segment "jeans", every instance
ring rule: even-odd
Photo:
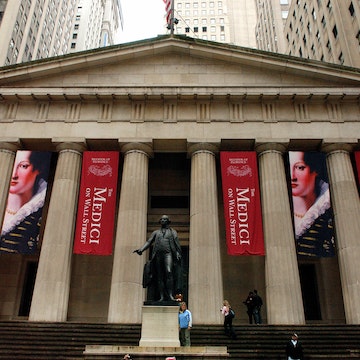
[[[255,308],[253,311],[254,320],[256,324],[261,324],[262,322],[260,310],[260,308]]]

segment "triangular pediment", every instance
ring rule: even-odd
[[[299,89],[324,88],[355,87],[360,86],[360,70],[333,65],[250,49],[174,36],[163,36],[158,38],[54,58],[4,68],[0,69],[0,85],[3,89],[11,87],[20,88],[40,88],[59,89],[82,88],[115,89],[153,88],[154,92],[161,88],[173,89],[182,88],[213,88],[215,92],[226,91],[230,93],[255,91],[267,94],[265,89],[281,88],[283,92],[293,93]]]

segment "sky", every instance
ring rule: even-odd
[[[121,3],[124,20],[124,27],[123,32],[119,34],[119,43],[123,43],[155,37],[159,35],[166,34],[165,5],[163,0],[121,0]]]

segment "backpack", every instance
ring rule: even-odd
[[[234,318],[235,317],[235,313],[233,309],[231,307],[229,310],[229,314],[227,315],[231,318]]]

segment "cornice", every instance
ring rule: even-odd
[[[88,101],[106,101],[129,100],[133,101],[170,100],[223,100],[242,102],[250,101],[265,102],[275,102],[281,100],[290,100],[296,102],[323,101],[332,102],[360,100],[360,91],[358,87],[280,87],[225,87],[219,86],[203,87],[180,86],[126,87],[123,86],[119,87],[90,87],[69,87],[49,88],[45,87],[37,88],[29,88],[25,87],[17,88],[0,88],[0,101],[13,101],[11,102],[32,101],[42,102],[53,101],[79,102]]]
[[[54,74],[62,74],[76,70],[84,70],[91,67],[102,66],[153,55],[177,53],[236,64],[248,65],[271,71],[280,71],[287,74],[301,75],[326,80],[341,80],[358,84],[360,80],[360,69],[343,66],[278,54],[231,45],[199,40],[180,36],[160,36],[156,38],[99,49],[46,59],[0,68],[0,86],[20,81],[25,81]]]

